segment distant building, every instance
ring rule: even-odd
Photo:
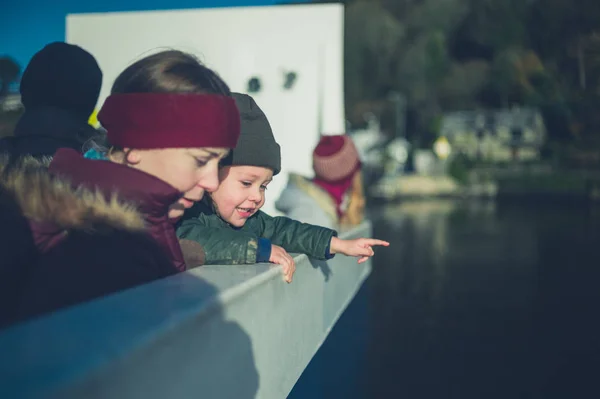
[[[540,159],[540,151],[546,139],[546,131],[542,116],[538,110],[531,108],[513,108],[504,110],[472,111],[461,111],[448,113],[443,116],[440,135],[446,137],[450,143],[454,154],[461,153],[472,159],[483,160],[493,162],[532,161]]]

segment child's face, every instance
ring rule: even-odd
[[[267,168],[252,166],[229,166],[221,168],[219,172],[219,177],[221,182],[217,190],[210,195],[221,218],[233,226],[238,227],[242,227],[248,218],[255,214],[263,205],[265,200],[265,191],[273,176],[273,171]]]

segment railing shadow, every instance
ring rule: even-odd
[[[226,319],[215,287],[195,275],[183,273],[171,277],[68,309],[6,329],[0,333],[0,397],[7,398],[104,398],[113,397],[142,398],[190,397],[218,398],[254,398],[258,390],[259,378],[255,364],[252,343],[249,336],[238,323]]]

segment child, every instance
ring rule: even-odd
[[[219,172],[220,187],[187,212],[176,230],[180,239],[194,240],[203,246],[207,264],[248,264],[267,261],[283,265],[285,281],[291,282],[295,267],[293,259],[288,252],[303,253],[321,260],[330,259],[337,253],[358,257],[361,264],[374,254],[372,246],[378,245],[389,246],[385,241],[363,238],[352,240],[339,239],[335,230],[303,223],[284,217],[272,217],[259,210],[265,202],[265,191],[272,178],[279,173],[281,168],[280,149],[275,140],[267,118],[250,96],[233,93],[241,117],[241,133],[236,147],[224,161]]]
[[[365,202],[364,198],[359,156],[352,140],[346,135],[334,135],[332,136],[322,136],[313,153],[313,167],[315,175],[314,179],[309,179],[296,174],[290,174],[288,183],[276,203],[277,209],[283,212],[290,218],[308,223],[317,223],[323,226],[333,228],[340,225],[359,225],[363,219]]]

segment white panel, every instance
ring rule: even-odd
[[[282,173],[271,184],[264,209],[267,213],[276,214],[274,203],[287,181],[287,171],[312,176],[311,154],[320,134],[339,134],[345,131],[343,95],[343,6],[338,4],[306,5],[136,12],[91,14],[75,14],[67,16],[67,41],[84,47],[96,57],[104,73],[104,82],[99,103],[104,101],[116,76],[131,62],[159,49],[176,48],[193,53],[222,76],[234,91],[246,92],[248,78],[257,75],[262,81],[262,91],[253,96],[270,119],[276,137],[282,148]],[[294,70],[298,76],[296,84],[290,92],[283,89],[284,71]]]

